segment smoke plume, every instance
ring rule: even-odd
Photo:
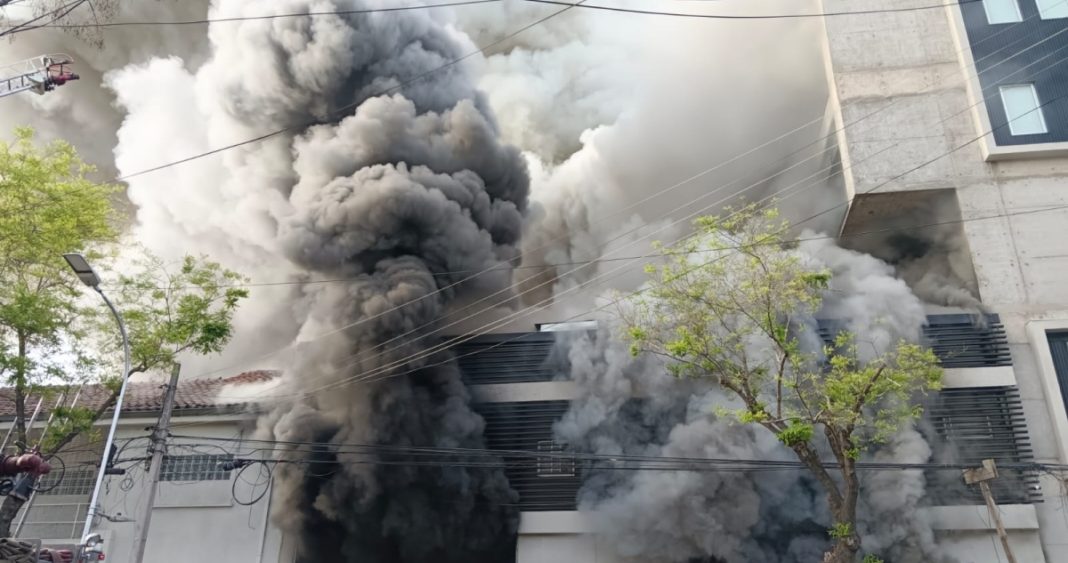
[[[301,345],[286,367],[284,389],[306,397],[282,405],[260,422],[261,432],[274,438],[325,445],[321,448],[297,448],[287,456],[302,463],[285,464],[275,473],[276,523],[301,539],[301,559],[373,562],[499,561],[514,552],[515,496],[501,471],[481,468],[368,465],[365,457],[330,450],[351,444],[482,448],[483,421],[468,408],[469,399],[447,352],[418,357],[437,340],[426,335],[456,299],[508,287],[507,265],[515,258],[530,187],[524,160],[517,149],[505,145],[467,66],[446,64],[473,48],[467,39],[426,11],[219,23],[209,28],[210,57],[195,70],[174,56],[129,66],[108,76],[108,83],[126,112],[115,160],[123,172],[286,128],[284,134],[164,173],[131,179],[129,195],[138,207],[139,234],[163,248],[169,239],[219,252],[227,263],[262,264],[258,271],[284,276],[350,280],[343,284],[310,284],[287,290],[271,315]],[[228,0],[213,3],[211,17],[349,9],[378,3],[293,0],[269,3]],[[488,268],[503,270],[465,283],[466,273]],[[163,147],[148,140],[161,129],[174,137]]]
[[[804,471],[741,471],[595,471],[585,482],[579,497],[580,509],[589,510],[620,556],[655,562],[704,561],[772,561],[788,563],[818,561],[827,545],[830,520],[822,490]],[[793,454],[769,432],[713,414],[721,408],[737,409],[740,404],[707,381],[672,379],[657,358],[632,358],[613,317],[606,317],[597,333],[560,333],[561,346],[566,350],[570,376],[577,382],[582,394],[555,430],[560,439],[578,450],[602,454],[769,460],[794,460]],[[877,354],[900,338],[917,339],[925,319],[922,304],[887,263],[820,239],[804,243],[797,252],[812,268],[829,270],[833,277],[818,318],[835,319],[857,335],[859,346]],[[928,524],[917,515],[927,484],[919,471],[862,474],[862,498],[858,526],[866,551],[893,561],[947,561]],[[920,463],[930,460],[931,450],[921,435],[909,426],[870,455],[870,459]],[[806,338],[809,347],[822,345],[813,332]]]

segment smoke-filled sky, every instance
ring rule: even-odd
[[[560,295],[571,284],[598,276],[592,266],[558,279],[532,266],[646,254],[651,240],[668,240],[686,230],[685,218],[698,209],[715,210],[728,196],[739,193],[757,200],[784,186],[803,191],[786,205],[799,217],[827,208],[838,194],[821,187],[828,172],[816,149],[790,154],[817,138],[825,100],[816,20],[701,20],[643,16],[571,9],[488,50],[405,88],[406,97],[424,97],[428,107],[442,110],[449,100],[432,100],[447,82],[482,109],[504,142],[521,150],[530,178],[530,203],[523,220],[523,268],[519,273],[525,303],[546,303],[556,288],[558,307],[517,318],[500,328],[519,328],[581,312],[589,293],[576,291]],[[350,31],[329,16],[187,26],[116,27],[104,30],[100,49],[55,29],[20,34],[6,50],[12,59],[59,51],[73,54],[81,80],[40,98],[29,95],[5,99],[0,124],[7,135],[13,125],[30,122],[46,137],[63,137],[74,143],[107,176],[127,174],[323,116],[350,101],[351,86],[329,79],[404,47]],[[130,236],[166,258],[190,252],[206,254],[260,282],[305,279],[312,274],[288,258],[278,232],[293,207],[289,193],[301,179],[290,155],[301,141],[286,135],[128,180],[128,196],[133,203]],[[419,20],[424,40],[465,55],[561,8],[509,0],[500,3],[374,15],[375,22]],[[188,359],[189,374],[218,367],[253,368],[244,361],[290,343],[305,324],[299,288],[259,287],[239,315],[237,338],[221,360]],[[385,1],[291,1],[264,3],[157,0],[119,3],[115,21],[181,20],[395,5]],[[743,3],[657,2],[657,8],[696,12],[784,13],[801,10],[796,2],[769,0]],[[590,290],[632,286],[640,280],[638,263],[613,263]],[[501,313],[481,311],[489,304],[516,305],[503,294],[457,314],[453,332],[476,328]],[[731,163],[727,160],[799,127],[799,131]],[[255,36],[260,30],[290,35],[272,47]],[[374,70],[405,79],[403,54],[393,70],[378,62]],[[703,176],[652,199],[648,196],[704,171]],[[364,86],[362,96],[396,85],[385,81]],[[338,155],[352,148],[333,144]],[[302,32],[314,39],[302,46]]]

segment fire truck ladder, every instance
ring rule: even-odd
[[[72,72],[69,67],[73,60],[69,55],[61,54],[51,54],[37,57],[8,66],[0,69],[0,98],[26,91],[32,91],[38,94],[44,94],[69,81],[79,79],[78,75]]]

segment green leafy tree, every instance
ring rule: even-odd
[[[885,440],[923,411],[915,397],[940,386],[942,372],[932,350],[902,340],[881,351],[859,347],[855,335],[841,331],[832,345],[814,352],[801,346],[799,320],[817,313],[831,277],[827,271],[812,271],[782,237],[788,226],[774,210],[762,211],[751,204],[726,215],[698,219],[697,235],[670,249],[661,248],[668,255],[663,265],[646,267],[651,279],[645,291],[621,302],[619,313],[629,336],[632,354],[651,353],[664,359],[667,370],[676,377],[710,379],[736,399],[742,408],[720,414],[767,429],[792,451],[823,488],[833,520],[828,531],[831,545],[823,561],[836,563],[855,562],[862,544],[855,528],[860,483],[855,464],[866,449]],[[819,441],[834,455],[830,462],[820,457]]]
[[[9,388],[15,408],[15,439],[20,449],[29,449],[27,399],[31,394],[49,395],[61,390],[101,383],[108,392],[104,401],[91,407],[65,406],[54,409],[52,424],[36,445],[44,456],[60,453],[76,438],[90,432],[94,422],[115,405],[121,381],[121,341],[111,315],[96,296],[89,295],[63,259],[61,254],[81,250],[106,275],[118,235],[112,203],[118,188],[89,180],[92,168],[80,160],[71,145],[60,141],[36,147],[31,129],[17,129],[13,143],[0,143],[0,377]],[[131,374],[169,367],[181,353],[211,354],[219,352],[231,337],[233,316],[246,293],[240,276],[205,258],[187,257],[174,267],[148,255],[138,263],[122,268],[130,274],[104,282],[126,320],[131,346]],[[0,538],[9,535],[11,522],[25,500],[9,494],[0,505]]]

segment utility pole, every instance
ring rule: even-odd
[[[963,471],[964,480],[967,485],[978,484],[986,503],[991,520],[995,523],[996,529],[1009,563],[1017,563],[1009,544],[1008,537],[989,486],[988,481],[998,478],[997,468],[993,459],[984,459],[981,468],[967,469]]]
[[[169,431],[169,425],[175,399],[180,369],[180,364],[174,364],[169,384],[167,385],[159,421],[152,434],[150,450],[151,458],[147,481],[148,489],[143,496],[142,506],[137,518],[137,531],[133,548],[131,563],[141,563],[144,557],[155,498]]]

